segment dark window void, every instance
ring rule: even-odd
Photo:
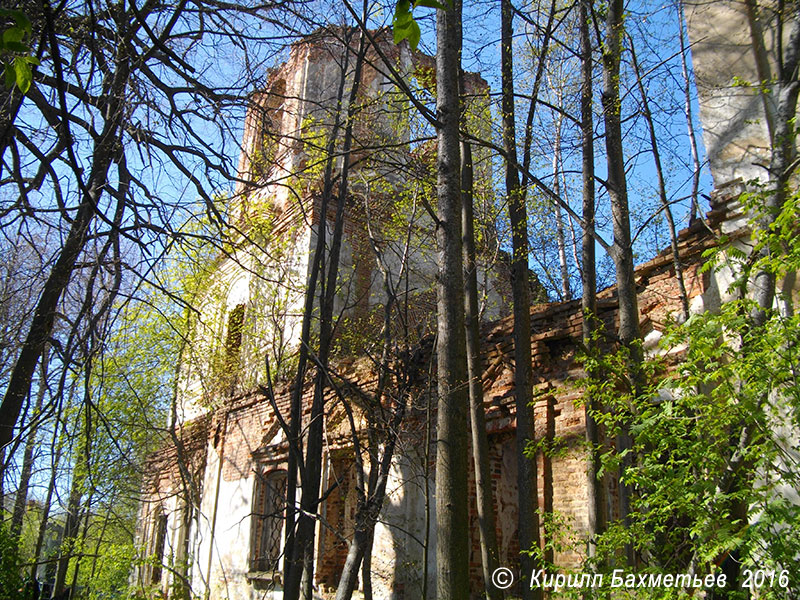
[[[237,363],[241,349],[244,320],[245,304],[239,304],[229,313],[225,348],[228,365],[231,366]]]
[[[156,518],[154,534],[154,544],[153,548],[154,564],[151,574],[151,583],[157,584],[161,581],[162,567],[164,559],[167,531],[167,515],[160,512]]]
[[[279,570],[282,546],[284,515],[287,482],[285,471],[273,471],[267,474],[256,474],[253,499],[250,564],[251,571],[265,571],[270,572]]]

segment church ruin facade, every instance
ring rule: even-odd
[[[352,39],[324,32],[293,45],[287,62],[270,74],[264,91],[254,95],[245,126],[239,185],[231,202],[231,221],[239,233],[209,271],[208,282],[196,300],[200,316],[180,363],[174,441],[149,459],[138,533],[142,554],[154,558],[137,569],[137,581],[175,595],[188,587],[211,598],[248,599],[281,597],[288,445],[281,420],[288,413],[292,386],[287,380],[301,335],[305,295],[319,232],[331,230],[333,215],[320,204],[325,167],[341,165],[341,157],[328,161],[327,138],[348,107],[343,91],[352,85]],[[344,322],[327,395],[322,493],[316,537],[314,587],[322,598],[335,589],[353,532],[359,484],[354,467],[354,442],[366,428],[366,405],[381,384],[374,339],[388,295],[403,302],[405,317],[394,324],[418,349],[402,365],[414,374],[403,428],[391,465],[385,499],[372,544],[372,585],[375,598],[412,599],[435,589],[435,525],[433,435],[429,400],[435,392],[431,377],[435,247],[424,182],[432,164],[430,144],[412,142],[407,107],[390,74],[375,66],[386,60],[405,79],[430,77],[430,61],[383,36],[369,53],[357,97],[362,106],[353,124],[354,155],[335,311]],[[539,509],[564,516],[577,540],[549,556],[556,565],[574,566],[582,562],[588,510],[584,412],[575,382],[584,375],[576,359],[582,327],[580,301],[536,305],[531,308],[536,438],[559,444],[560,452],[538,452]],[[736,106],[718,106],[735,76],[747,78],[755,63],[705,52],[707,18],[696,16],[711,5],[687,3],[690,33],[696,37],[695,60],[707,146],[717,189],[710,216],[679,234],[685,284],[693,312],[712,309],[725,300],[725,283],[702,271],[702,252],[715,244],[717,232],[745,236],[744,222],[735,204],[736,180],[753,175],[751,151],[760,156],[769,145],[762,132],[718,126]],[[484,405],[489,436],[500,565],[513,567],[518,561],[513,349],[507,262],[489,259],[494,233],[486,228],[481,279],[484,310],[482,345]],[[642,330],[646,347],[654,352],[662,331],[682,306],[671,255],[664,253],[636,269]],[[483,587],[475,500],[470,505],[472,589],[477,592]],[[616,300],[613,288],[599,294],[599,316],[608,330],[616,330]],[[700,79],[720,68],[712,59],[729,65],[731,80]],[[614,481],[606,481],[608,519],[616,517]],[[471,75],[477,113],[486,84]],[[303,392],[306,407],[314,390],[309,385]],[[722,2],[730,11],[744,3]],[[354,408],[343,406],[348,393]],[[481,168],[488,180],[489,160]]]

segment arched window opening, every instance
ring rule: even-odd
[[[167,515],[160,511],[156,518],[153,538],[154,542],[153,547],[154,564],[151,573],[151,583],[156,584],[160,583],[166,543],[167,529]]]
[[[244,322],[245,304],[239,304],[229,312],[226,341],[225,345],[226,361],[228,367],[233,367],[238,364],[242,341],[242,334]]]
[[[287,482],[285,471],[273,471],[266,474],[256,474],[256,479],[254,487],[252,510],[250,566],[251,571],[273,572],[279,570],[282,547],[285,503]]]

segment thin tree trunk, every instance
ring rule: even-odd
[[[794,126],[800,83],[797,75],[800,64],[800,14],[796,13],[792,25],[779,73],[778,80],[773,87],[776,97],[776,114],[772,144],[772,153],[769,169],[769,180],[765,196],[765,207],[759,219],[759,225],[762,231],[768,231],[775,221],[789,196],[788,182],[797,165],[795,160],[796,154]],[[768,268],[760,268],[754,279],[755,297],[758,307],[751,315],[754,324],[759,327],[765,324],[774,301],[776,288],[776,279],[774,271]],[[760,252],[758,258],[763,259],[769,255],[770,249],[767,245]]]
[[[678,246],[678,236],[672,211],[668,200],[656,132],[646,92],[632,40],[630,50],[634,72],[642,101],[643,115],[648,126],[652,151],[657,177],[659,199],[667,221],[670,238],[670,243],[675,274],[678,285],[684,321],[689,318],[689,303]]]
[[[334,323],[334,304],[341,246],[344,227],[344,214],[348,193],[349,156],[352,144],[352,129],[357,106],[357,99],[366,44],[365,37],[361,34],[348,103],[347,118],[341,154],[342,162],[339,184],[337,210],[323,291],[323,302],[320,317],[319,350],[316,361],[317,367],[314,394],[311,407],[304,471],[302,475],[302,489],[294,552],[295,565],[302,561],[304,573],[303,598],[309,600],[313,599],[313,570],[316,521],[315,516],[319,509],[322,461],[325,397],[325,390],[328,378],[327,368],[333,343]],[[300,583],[298,579],[299,573],[293,572],[293,581],[286,583],[286,598],[293,598],[295,586]],[[327,214],[321,213],[319,229],[327,227]],[[350,55],[349,40],[345,40],[345,52]],[[342,71],[346,73],[347,60]]]
[[[518,491],[520,567],[520,587],[523,600],[537,599],[543,597],[541,588],[530,589],[529,579],[537,562],[526,552],[533,548],[539,549],[538,487],[536,461],[527,456],[527,446],[535,438],[532,405],[532,396],[530,306],[530,281],[528,263],[527,211],[519,180],[517,168],[515,123],[514,119],[512,25],[513,10],[510,0],[501,0],[501,58],[503,139],[506,156],[506,190],[508,195],[509,217],[512,233],[512,285],[514,328],[516,435],[516,450],[518,469]]]
[[[468,441],[467,426],[468,400],[464,310],[463,263],[461,243],[461,191],[459,133],[460,111],[458,78],[460,61],[461,2],[457,0],[453,4],[437,10],[436,106],[439,123],[437,127],[437,180],[438,214],[436,227],[438,275],[437,286],[438,333],[437,340],[437,369],[438,395],[436,453],[437,600],[463,600],[469,596],[469,553],[467,497]]]
[[[337,95],[337,107],[326,150],[326,161],[320,210],[321,220],[317,232],[317,239],[311,262],[305,294],[303,317],[298,355],[298,363],[290,403],[289,430],[287,434],[289,449],[287,460],[287,487],[285,541],[284,550],[285,556],[283,577],[285,598],[292,600],[299,598],[302,573],[295,572],[302,567],[302,552],[298,550],[296,542],[297,514],[296,498],[298,486],[298,469],[303,468],[301,432],[303,394],[311,339],[311,325],[315,302],[317,301],[317,286],[325,261],[328,206],[333,193],[334,177],[333,173],[335,148],[341,126],[341,118],[349,53],[349,48],[345,48]]]
[[[385,266],[370,232],[370,239],[383,275],[383,284],[386,297],[383,313],[384,319],[382,331],[383,345],[377,388],[373,395],[373,413],[369,420],[367,438],[370,472],[365,486],[364,468],[356,423],[349,408],[345,407],[350,420],[356,456],[355,465],[357,472],[357,490],[361,492],[356,510],[354,532],[336,592],[336,600],[350,600],[357,584],[359,567],[364,566],[361,570],[365,600],[372,597],[370,566],[374,529],[386,495],[386,486],[400,429],[407,407],[408,384],[415,379],[411,372],[412,366],[407,364],[399,368],[395,366],[394,371],[406,375],[398,390],[399,404],[395,407],[388,424],[383,417],[384,411],[380,408],[392,370],[391,360],[392,348],[392,312],[397,301],[396,291],[392,288],[390,272]],[[382,431],[385,437],[382,444],[377,438],[378,431]],[[369,221],[369,207],[367,213]]]
[[[378,464],[371,463],[369,482],[366,497],[359,504],[356,514],[353,539],[350,545],[336,595],[335,600],[350,600],[356,585],[359,566],[366,556],[371,549],[375,526],[386,495],[386,489],[397,439],[396,433],[404,417],[407,404],[405,391],[403,391],[403,398],[388,427],[388,439],[383,453]],[[377,447],[374,453],[377,457]]]
[[[371,562],[374,537],[374,527],[373,529],[373,535],[371,535],[366,549],[365,550],[362,565],[362,591],[364,600],[373,600],[373,596],[371,576]]]
[[[27,437],[19,479],[19,483],[12,515],[11,526],[11,532],[14,537],[19,537],[21,532],[27,503],[27,499],[33,464],[33,453],[36,446],[36,437],[44,396],[47,390],[47,351],[45,351],[41,364],[41,375],[35,403],[31,418],[31,425]]]
[[[425,438],[423,450],[423,478],[425,491],[424,501],[425,521],[423,547],[422,550],[423,575],[422,590],[422,600],[428,600],[429,576],[429,567],[431,548],[431,526],[432,522],[431,513],[431,468],[430,470],[431,458],[432,424],[432,397],[428,396],[426,404],[425,417],[426,421],[425,426]],[[431,372],[429,380],[433,379]]]
[[[579,0],[579,31],[581,51],[581,68],[582,74],[581,101],[582,187],[583,192],[582,213],[585,226],[582,232],[581,255],[582,300],[583,324],[582,330],[583,342],[590,353],[596,350],[595,333],[597,329],[596,270],[596,260],[595,241],[592,234],[595,224],[594,130],[593,121],[593,54],[589,26],[591,0]],[[595,537],[604,530],[604,502],[602,484],[598,481],[599,465],[599,434],[595,413],[599,408],[594,398],[587,394],[585,398],[585,435],[588,446],[587,477],[588,556],[594,556],[596,550]],[[590,377],[597,373],[588,372]]]
[[[230,411],[227,407],[223,407],[224,413],[221,424],[218,421],[219,432],[218,443],[219,445],[213,506],[211,517],[208,548],[209,546],[208,558],[206,566],[206,585],[204,595],[204,600],[210,600],[211,596],[211,588],[212,582],[211,575],[214,557],[214,552],[216,544],[216,530],[219,507],[220,494],[222,483],[222,476],[226,450],[228,426]]]
[[[621,128],[620,69],[621,43],[624,30],[623,18],[624,0],[610,0],[607,10],[606,33],[603,55],[603,71],[604,89],[602,97],[606,135],[606,151],[608,167],[607,187],[611,204],[614,239],[611,253],[615,265],[619,306],[619,339],[629,353],[629,372],[635,395],[642,389],[641,374],[642,352],[636,289],[635,283],[629,211]],[[624,455],[620,469],[621,477],[631,464],[631,439],[624,422],[616,440],[617,452]],[[620,476],[619,495],[620,518],[626,525],[630,525],[630,489]],[[626,551],[628,563],[633,564],[633,545],[627,544]]]
[[[689,139],[692,158],[693,170],[689,223],[692,224],[699,217],[699,203],[700,165],[697,141],[694,129],[691,93],[691,84],[687,61],[683,19],[682,20],[683,1],[679,0],[678,5],[679,42],[680,42],[684,100],[684,106],[687,122],[687,132]]]
[[[76,463],[73,473],[73,480],[69,492],[65,522],[60,545],[60,556],[58,561],[54,587],[54,596],[64,592],[68,567],[73,554],[80,522],[80,511],[88,467],[85,468]],[[79,462],[88,454],[88,442],[85,435],[81,435],[77,453]]]
[[[88,594],[91,594],[92,590],[92,585],[95,580],[95,575],[97,568],[98,559],[101,557],[100,552],[102,544],[104,540],[106,531],[110,522],[111,515],[111,511],[107,509],[103,519],[103,524],[97,538],[92,557],[91,570],[89,577],[89,585]],[[116,495],[115,493],[110,504],[113,506]]]
[[[467,363],[469,380],[470,414],[473,460],[476,494],[476,504],[480,534],[481,557],[486,598],[490,600],[502,600],[504,593],[492,581],[492,575],[498,567],[499,556],[496,537],[496,524],[489,456],[489,448],[483,402],[482,370],[480,352],[479,310],[473,208],[473,169],[470,143],[461,141],[462,224],[464,266]]]
[[[55,489],[58,471],[62,450],[62,445],[58,431],[61,420],[62,408],[62,404],[60,401],[57,412],[55,416],[54,424],[53,437],[51,447],[51,472],[46,495],[43,505],[40,522],[33,554],[33,564],[31,570],[31,579],[35,579],[39,565],[39,561],[48,523],[52,500]],[[74,392],[74,387],[71,387],[69,395],[70,402]],[[62,386],[58,391],[57,396],[61,397],[63,390]]]
[[[72,600],[76,598],[77,583],[84,554],[83,547],[86,541],[90,524],[91,512],[91,504],[93,499],[94,491],[92,490],[87,497],[83,514],[83,526],[80,538],[80,542],[75,545],[80,547],[81,551],[76,553],[76,560],[71,581],[69,598]]]
[[[561,279],[561,295],[563,301],[568,301],[572,299],[572,294],[570,286],[569,275],[566,252],[566,246],[562,216],[561,206],[557,201],[554,204],[556,223],[556,236],[559,260]],[[560,182],[561,162],[561,139],[563,118],[560,114],[556,119],[555,130],[553,165],[553,174],[554,178],[553,187],[554,194],[561,196]],[[558,90],[558,98],[560,106],[562,98],[561,90]]]
[[[106,118],[101,132],[95,143],[92,154],[90,176],[85,186],[81,185],[81,201],[75,213],[64,243],[39,297],[28,332],[12,371],[0,409],[0,447],[6,446],[13,440],[15,427],[23,403],[29,392],[34,372],[53,328],[59,301],[69,282],[73,270],[86,242],[90,225],[94,219],[95,211],[108,180],[108,172],[116,153],[115,148],[119,141],[119,132],[124,114],[125,91],[130,74],[130,62],[126,52],[127,42],[122,42],[115,60],[116,71],[107,78],[102,95],[107,101]],[[60,59],[51,10],[45,5],[46,22],[49,33],[50,51],[53,55],[57,78],[61,83]],[[69,119],[64,90],[60,88],[61,122],[65,136],[69,137]],[[71,166],[81,182],[79,166],[72,153]]]
[[[774,141],[776,132],[776,120],[779,118],[776,113],[776,108],[772,103],[772,95],[762,89],[771,85],[773,80],[768,53],[765,44],[757,0],[744,0],[748,21],[752,47],[758,79],[755,84],[758,95],[761,99],[763,107],[765,120],[770,138]]]
[[[541,42],[541,49],[539,55],[539,60],[532,88],[530,101],[527,114],[523,145],[522,179],[521,188],[524,200],[527,195],[529,179],[529,172],[531,160],[531,148],[534,119],[540,86],[545,73],[549,44],[551,40],[554,26],[557,6],[556,0],[552,0],[548,16],[548,21]]]

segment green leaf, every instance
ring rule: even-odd
[[[443,4],[435,0],[416,0],[414,3],[414,8],[421,7],[438,9],[445,10],[448,8]]]
[[[13,64],[9,63],[5,65],[4,73],[5,77],[5,85],[10,88],[14,86],[16,82],[16,76]]]
[[[2,39],[4,46],[8,46],[9,44],[21,42],[24,36],[24,31],[19,27],[11,27],[3,32]]]
[[[400,14],[396,14],[393,24],[393,39],[395,44],[398,44],[405,39],[407,39],[412,50],[416,48],[420,40],[421,34],[420,29],[410,12]]]
[[[411,26],[411,32],[408,37],[409,44],[412,50],[416,50],[421,37],[421,32],[419,27],[415,20],[414,21],[412,17]]]
[[[396,17],[393,22],[393,35],[394,43],[398,44],[409,36],[412,22],[413,22],[413,18],[410,12],[394,16]]]
[[[397,3],[392,25],[393,29],[393,40],[396,45],[407,39],[412,50],[416,48],[420,40],[421,34],[420,29],[413,16],[410,0],[399,0]],[[435,2],[435,0],[419,0],[422,2]]]
[[[4,42],[5,49],[11,52],[22,53],[27,53],[29,50],[28,46],[23,43],[16,41],[11,41],[7,42]]]
[[[394,16],[394,21],[396,21],[401,17],[406,15],[411,16],[411,9],[410,0],[399,0],[397,3]]]
[[[17,86],[23,94],[27,93],[32,83],[32,70],[30,64],[22,58],[17,57],[14,62],[14,70],[16,74],[16,82]]]
[[[0,17],[14,20],[17,26],[26,32],[30,32],[32,28],[31,22],[23,11],[19,10],[0,9]]]

